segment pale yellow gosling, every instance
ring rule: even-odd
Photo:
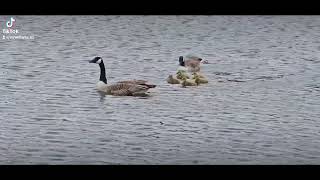
[[[168,79],[167,77],[167,82],[170,84],[180,84],[180,81],[179,80],[174,78],[173,75],[169,75]]]

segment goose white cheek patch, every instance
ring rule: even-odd
[[[99,60],[95,62],[98,64],[100,64],[101,63],[101,59],[99,59]]]

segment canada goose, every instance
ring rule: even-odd
[[[180,84],[180,81],[179,80],[174,78],[173,75],[169,75],[168,79],[167,77],[167,82],[171,84]]]
[[[107,82],[105,68],[102,57],[95,57],[95,58],[89,61],[89,63],[94,63],[99,64],[100,70],[100,78],[98,83],[97,84],[97,88],[98,90],[106,93],[107,94],[119,96],[137,96],[144,95],[150,88],[154,88],[155,86],[156,85],[152,85],[146,84],[146,81],[139,81],[135,80],[131,81],[121,81],[111,85],[107,85]]]
[[[194,56],[190,57],[189,55],[185,61],[182,55],[181,57],[180,55],[179,60],[179,65],[187,68],[189,70],[187,71],[194,72],[199,72],[200,70],[200,63],[202,60],[201,58],[195,57]]]

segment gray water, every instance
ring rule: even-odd
[[[35,35],[34,40],[0,40],[0,164],[7,164],[320,164],[320,16],[14,16],[21,35]],[[150,92],[150,97],[115,97],[98,93],[95,88],[99,77],[99,65],[87,63],[95,56],[101,56],[106,63],[108,83],[129,79],[146,79],[158,86]],[[167,84],[165,78],[176,71],[179,55],[196,54],[212,64],[202,64],[202,72],[209,78],[209,84],[196,87],[182,88],[177,85]],[[5,22],[11,17],[1,16],[1,28],[5,28]]]

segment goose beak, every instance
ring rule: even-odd
[[[93,60],[90,60],[87,62],[92,63],[93,63]]]

